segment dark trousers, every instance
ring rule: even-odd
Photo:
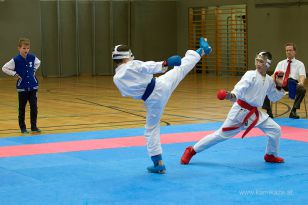
[[[37,106],[37,90],[31,90],[33,91],[28,91],[18,92],[19,108],[19,116],[18,114],[19,125],[20,129],[26,129],[25,118],[25,110],[27,102],[29,101],[30,107],[30,113],[31,125],[31,129],[37,128],[37,115],[38,111]]]
[[[296,88],[296,95],[293,106],[292,110],[300,109],[300,105],[303,100],[305,96],[306,90],[304,86],[300,85],[297,84]],[[262,107],[262,108],[268,110],[268,111],[270,110],[271,112],[271,108],[270,101],[266,95],[265,101],[264,99],[264,103]],[[287,86],[282,88],[286,91],[288,91],[288,83]],[[288,82],[291,80],[296,81],[296,83],[298,83],[298,81],[291,78],[290,79],[289,77]]]

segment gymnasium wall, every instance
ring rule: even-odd
[[[249,69],[254,69],[254,57],[257,51],[267,50],[273,53],[273,66],[271,68],[272,71],[276,65],[280,60],[285,58],[284,44],[288,42],[294,42],[297,46],[297,58],[304,62],[308,68],[308,54],[307,50],[308,46],[307,35],[308,37],[308,28],[306,20],[308,19],[308,5],[304,4],[300,6],[291,4],[300,1],[290,0],[268,0],[264,1],[260,0],[222,0],[218,1],[214,0],[193,0],[187,1],[183,0],[179,0],[177,4],[178,28],[178,52],[183,53],[188,47],[188,7],[200,7],[226,5],[247,4],[248,38]],[[256,8],[256,4],[262,5]]]
[[[46,1],[32,0],[0,0],[0,7],[1,46],[0,62],[1,66],[17,54],[17,44],[19,36],[25,36],[31,39],[31,51],[35,53],[42,61],[41,69],[37,72],[45,77],[61,77],[79,75],[108,75],[113,74],[114,70],[111,58],[111,52],[113,47],[118,44],[126,44],[130,45],[136,58],[148,60],[164,60],[166,57],[176,53],[177,34],[176,1],[108,1],[100,0],[94,1],[88,0],[63,0],[59,1],[53,0]],[[5,76],[1,71],[0,76]]]
[[[264,49],[273,52],[274,65],[281,59],[285,58],[284,43],[291,41],[297,44],[297,58],[308,64],[308,52],[304,52],[308,45],[305,35],[308,36],[308,29],[306,21],[308,17],[308,8],[306,4],[298,6],[291,5],[287,6],[280,5],[256,7],[256,4],[284,2],[299,2],[292,0],[270,0],[266,1],[256,0],[170,0],[162,0],[158,1],[150,0],[112,1],[98,0],[94,1],[88,0],[63,0],[59,1],[53,0],[0,0],[0,37],[1,41],[0,56],[0,62],[1,66],[17,53],[17,41],[20,36],[25,36],[31,38],[31,50],[43,61],[39,74],[48,77],[61,77],[79,75],[108,75],[113,74],[113,66],[110,58],[112,46],[122,43],[130,45],[136,58],[146,60],[160,60],[176,53],[183,55],[188,48],[188,8],[225,5],[247,4],[249,68],[254,68],[254,56],[257,51]],[[0,77],[5,76],[1,71]]]
[[[31,40],[32,48],[32,52],[36,53],[40,55],[41,42],[40,29],[40,5],[39,1],[25,1],[13,0],[5,1],[1,0],[0,3],[0,46],[0,67],[1,67],[14,56],[18,54],[18,49],[17,51],[19,37],[24,36],[28,36]],[[0,76],[4,76],[4,75],[1,69]]]

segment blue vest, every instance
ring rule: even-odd
[[[35,56],[32,54],[28,53],[26,59],[24,58],[20,55],[18,55],[15,57],[13,59],[15,63],[15,69],[16,73],[23,79],[18,79],[18,80],[16,84],[17,91],[29,91],[38,89],[38,81],[35,75],[35,67],[34,69]]]

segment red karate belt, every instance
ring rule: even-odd
[[[222,131],[229,131],[237,129],[244,125],[253,114],[255,113],[256,117],[252,123],[246,130],[243,134],[242,137],[243,139],[247,133],[256,125],[259,119],[259,113],[257,107],[254,107],[250,105],[244,101],[243,101],[239,99],[238,98],[237,102],[241,107],[250,111],[246,116],[243,121],[239,126],[235,126],[222,128]]]

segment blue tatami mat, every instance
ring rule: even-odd
[[[285,158],[286,163],[280,164],[265,163],[263,158],[267,137],[253,137],[241,139],[230,139],[194,156],[189,165],[180,165],[179,160],[186,146],[194,143],[180,143],[163,145],[164,152],[163,157],[168,171],[165,175],[147,174],[146,167],[152,164],[146,153],[146,147],[134,147],[51,154],[15,157],[0,158],[0,192],[1,204],[6,205],[67,205],[142,204],[147,205],[192,204],[196,205],[213,204],[305,204],[308,199],[307,193],[308,187],[308,143],[304,142],[281,139],[280,155]],[[197,125],[188,125],[163,127],[162,133],[187,132],[206,130],[208,125],[199,124]],[[292,126],[300,128],[307,128],[307,120],[301,120],[291,125],[294,121],[287,119],[278,119],[278,123],[285,126]],[[129,136],[136,136],[136,129],[119,130]],[[2,143],[9,142],[26,138],[21,137],[1,139]],[[215,130],[220,123],[213,123],[213,127],[209,126],[209,130]],[[92,133],[97,137],[100,132],[87,132],[80,135],[88,135]],[[53,140],[55,136],[39,136],[38,139],[49,138]],[[68,138],[77,133],[69,134]],[[108,131],[115,134],[117,131]]]

